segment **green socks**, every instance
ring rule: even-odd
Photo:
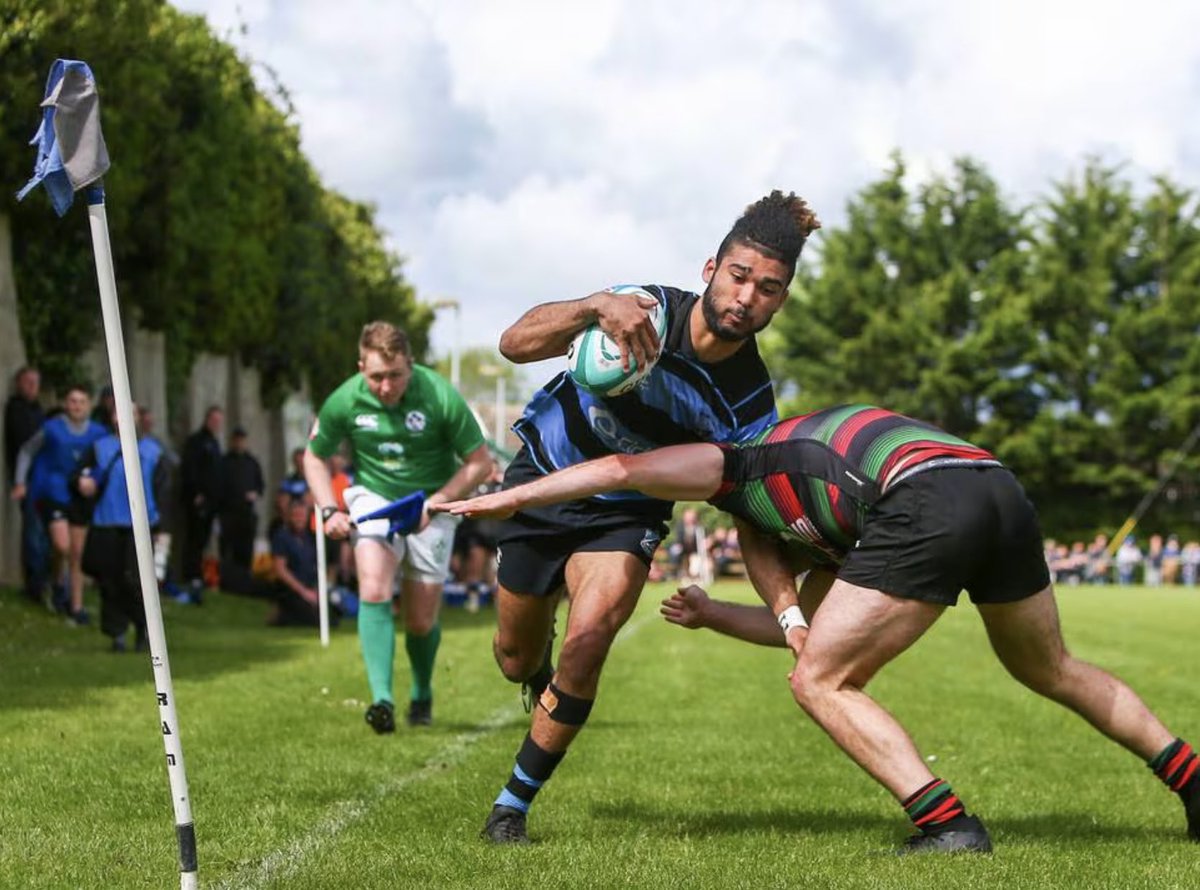
[[[440,623],[434,625],[429,634],[422,636],[417,636],[411,633],[406,634],[405,647],[410,663],[412,676],[411,687],[411,700],[416,701],[430,701],[432,697],[432,681],[434,665],[441,638]]]
[[[361,649],[373,702],[383,701],[394,702],[392,687],[393,666],[395,653],[395,627],[391,602],[375,603],[363,601],[360,605],[357,623]]]

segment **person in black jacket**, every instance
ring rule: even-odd
[[[219,506],[220,531],[219,547],[222,563],[231,562],[249,571],[253,558],[253,548],[257,525],[256,507],[264,492],[264,479],[259,461],[247,450],[248,435],[245,429],[239,426],[232,431],[228,450],[221,460],[221,474],[222,490]]]
[[[35,367],[25,366],[16,371],[13,380],[13,392],[6,403],[4,421],[4,438],[6,477],[9,488],[14,487],[17,455],[24,444],[41,430],[45,416],[39,400],[40,386],[40,373]],[[21,557],[24,583],[23,590],[27,598],[35,602],[39,601],[47,579],[49,544],[44,526],[36,511],[33,497],[24,497],[21,503],[22,524]]]
[[[196,594],[203,588],[202,561],[204,550],[208,542],[221,495],[221,449],[218,437],[223,426],[224,414],[222,409],[214,405],[207,408],[203,425],[186,440],[180,466],[184,534],[182,564],[183,577]]]

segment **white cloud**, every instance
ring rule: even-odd
[[[531,0],[401,0],[394,2],[291,0],[183,0],[183,8],[203,11],[249,55],[275,68],[297,102],[306,149],[327,182],[357,198],[374,201],[421,296],[461,299],[465,343],[494,344],[502,327],[539,300],[570,298],[618,281],[658,281],[696,288],[699,267],[743,206],[776,186],[804,194],[828,222],[838,221],[847,198],[879,172],[893,148],[901,148],[917,175],[944,169],[965,152],[979,157],[1011,195],[1027,199],[1078,165],[1088,152],[1133,163],[1135,171],[1192,180],[1200,170],[1200,124],[1196,117],[1200,6],[1185,2],[1011,0],[1003,5],[914,0],[881,5],[857,0],[755,0],[741,5],[593,0],[586,4]],[[440,322],[433,333],[439,350],[449,349],[452,326]],[[249,34],[235,31],[239,7]]]

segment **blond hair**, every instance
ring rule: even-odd
[[[377,352],[387,361],[391,361],[398,357],[411,358],[410,345],[406,332],[387,321],[374,321],[365,325],[362,330],[359,342],[360,360],[368,352]]]

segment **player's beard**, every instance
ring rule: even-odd
[[[764,329],[771,320],[770,316],[757,325],[747,331],[735,330],[721,324],[721,314],[715,305],[711,292],[711,283],[705,290],[701,300],[702,313],[707,327],[718,339],[728,342],[739,342],[749,338]]]

